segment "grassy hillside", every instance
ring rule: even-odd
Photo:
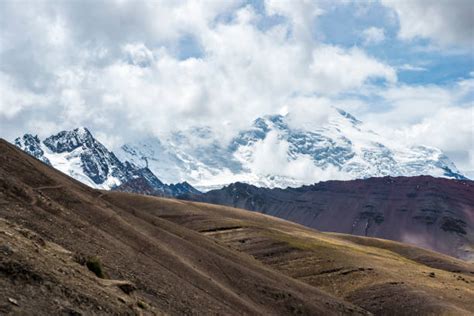
[[[52,312],[98,314],[114,313],[129,314],[251,314],[272,315],[305,314],[334,315],[341,314],[440,313],[456,315],[474,313],[474,265],[432,252],[398,243],[377,239],[322,233],[279,219],[233,208],[124,193],[93,190],[34,159],[1,140],[0,145],[0,293],[0,313],[44,313]],[[90,261],[98,261],[104,278],[99,278],[92,271]]]

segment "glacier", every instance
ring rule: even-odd
[[[390,139],[368,128],[364,123],[345,111],[334,107],[326,121],[321,124],[314,124],[310,121],[305,124],[299,124],[290,113],[264,116],[256,119],[248,129],[239,132],[227,143],[220,142],[217,135],[209,127],[197,127],[175,132],[164,138],[150,137],[131,143],[125,144],[115,152],[119,158],[130,161],[139,166],[146,166],[166,182],[186,181],[203,192],[235,182],[242,182],[265,187],[294,187],[329,180],[346,180],[388,176],[411,176],[424,175],[460,179],[465,179],[453,163],[440,149],[423,145],[409,146],[397,140]]]

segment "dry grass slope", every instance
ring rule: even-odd
[[[0,265],[0,311],[4,313],[45,313],[55,310],[64,310],[70,313],[171,314],[287,315],[292,314],[332,315],[351,314],[439,314],[466,315],[474,313],[474,265],[446,256],[398,243],[383,240],[317,232],[292,223],[256,213],[226,207],[116,192],[103,192],[90,189],[28,156],[4,141],[0,141],[0,252],[4,251]],[[100,260],[109,279],[99,279],[76,259],[94,257]],[[17,275],[9,270],[12,265],[16,267]]]

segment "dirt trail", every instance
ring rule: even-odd
[[[32,189],[36,190],[51,189],[55,189],[64,188],[64,185],[55,185],[53,186],[42,186],[34,188]]]

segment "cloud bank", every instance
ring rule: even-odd
[[[344,45],[318,39],[317,21],[337,6],[347,5],[312,1],[264,1],[259,5],[242,1],[86,1],[40,2],[1,1],[0,6],[0,136],[10,140],[26,132],[38,133],[42,136],[81,125],[89,127],[111,147],[146,136],[162,136],[174,130],[198,126],[209,126],[220,140],[226,141],[237,131],[246,127],[258,116],[279,112],[285,105],[287,111],[299,112],[299,117],[313,117],[317,120],[325,115],[304,115],[324,110],[324,106],[331,104],[354,112],[361,119],[383,123],[383,127],[394,133],[410,135],[410,141],[427,143],[458,154],[460,167],[474,169],[467,152],[471,122],[462,119],[472,107],[472,86],[466,77],[444,86],[432,84],[414,86],[400,81],[397,65],[410,65],[409,61],[394,62],[374,57],[369,48],[397,40],[410,41],[419,37],[427,38],[440,45],[469,45],[472,41],[472,22],[468,2],[460,0],[455,6],[445,2],[409,1],[381,2],[396,15],[399,22],[398,39],[393,39],[383,26],[363,26],[361,30],[366,45]],[[458,132],[460,136],[457,142],[451,141]]]
[[[401,39],[409,40],[420,37],[433,39],[437,43],[443,45],[457,45],[466,46],[472,50],[474,44],[473,40],[474,22],[474,10],[472,1],[468,0],[457,0],[453,1],[443,0],[438,1],[416,0],[382,0],[383,4],[395,10],[398,16],[400,27],[398,35]]]

